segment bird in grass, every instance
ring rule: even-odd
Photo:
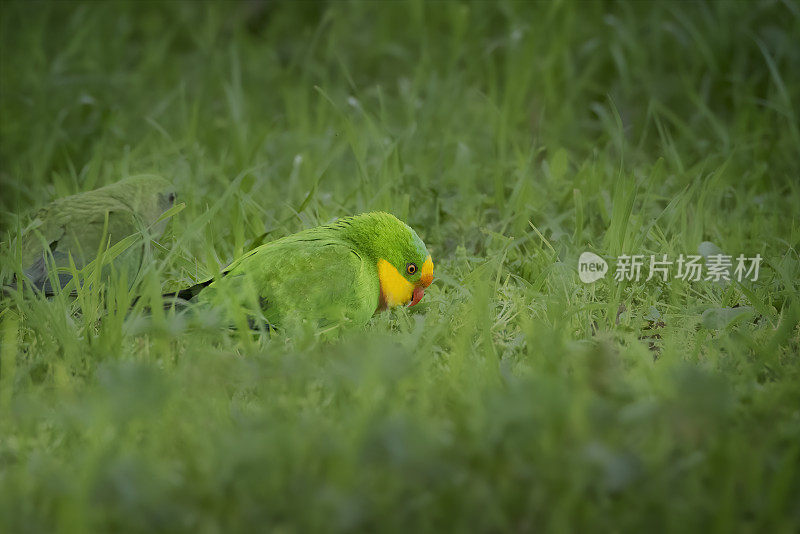
[[[363,326],[378,310],[404,305],[416,306],[433,280],[433,261],[425,245],[414,230],[391,214],[379,211],[339,219],[329,224],[305,230],[259,246],[234,261],[220,276],[171,295],[233,313],[235,308],[247,310],[250,318],[257,317],[271,327],[307,322],[322,325],[343,321]]]
[[[175,199],[174,186],[167,180],[154,174],[129,177],[108,186],[58,199],[37,211],[31,222],[22,233],[21,242],[17,245],[22,261],[22,273],[27,282],[45,294],[52,295],[56,292],[55,283],[62,288],[71,280],[70,256],[77,269],[81,269],[95,259],[98,254],[129,236],[142,233],[155,238],[162,236],[167,221],[158,221],[162,214],[173,206]],[[124,272],[131,283],[145,260],[146,243],[128,247],[112,261],[117,272]],[[49,271],[50,264],[56,268],[55,273]]]

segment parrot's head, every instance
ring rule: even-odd
[[[143,222],[150,228],[154,236],[161,236],[166,228],[167,220],[156,222],[164,212],[173,207],[176,199],[175,189],[172,183],[164,178],[156,175],[140,175],[126,178],[108,187],[110,193],[126,204],[137,214],[141,217]]]
[[[431,256],[423,242],[414,230],[391,214],[379,212],[365,214],[344,220],[343,224],[352,223],[354,230],[360,241],[360,246],[376,264],[380,283],[379,309],[404,305],[414,306],[422,299],[425,289],[432,283],[434,266]]]

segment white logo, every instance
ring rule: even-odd
[[[585,283],[592,283],[604,277],[608,270],[608,264],[603,258],[591,252],[584,252],[579,256],[578,267],[579,278]]]

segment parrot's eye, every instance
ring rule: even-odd
[[[175,193],[170,193],[168,197],[168,200],[170,204],[173,204],[176,198],[176,197]]]
[[[409,275],[413,275],[417,270],[417,268],[416,264],[412,263],[408,263],[406,268],[407,272]]]

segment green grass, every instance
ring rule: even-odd
[[[9,245],[35,206],[136,173],[157,173],[173,179],[186,208],[174,217],[157,258],[130,292],[123,283],[82,289],[77,300],[3,297],[0,313],[0,528],[5,532],[143,531],[150,532],[309,531],[796,532],[800,525],[799,217],[800,202],[800,4],[787,2],[680,3],[188,3],[1,3],[0,8],[0,215],[3,277],[18,268]],[[418,230],[436,259],[436,281],[418,307],[378,315],[365,327],[330,333],[272,334],[223,328],[157,308],[158,294],[211,275],[255,244],[351,213],[390,210]],[[577,257],[586,249],[610,258],[623,254],[695,254],[704,240],[733,255],[760,253],[765,259],[758,281],[727,285],[676,280],[584,285],[577,277]],[[751,307],[731,322],[703,320],[703,314],[738,305]]]

